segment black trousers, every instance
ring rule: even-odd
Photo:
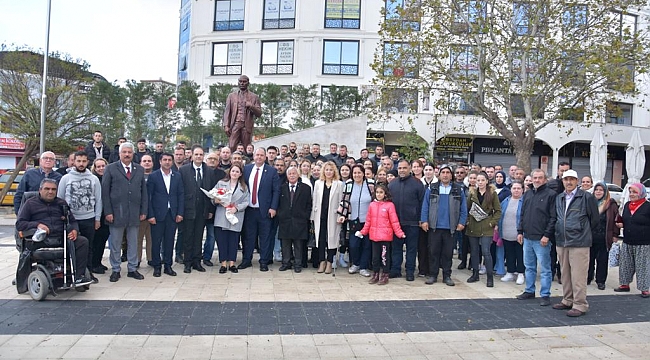
[[[551,259],[551,263],[552,279],[556,274],[558,279],[561,279],[561,270],[560,265],[558,261],[557,251],[556,247],[555,242],[553,242],[551,248],[550,255]]]
[[[390,272],[391,264],[391,241],[371,241],[372,257],[372,270],[375,272],[383,271],[383,273],[387,274]]]
[[[482,237],[469,237],[471,252],[471,260],[473,271],[479,271],[479,251],[482,255],[484,260],[484,264],[486,268],[486,274],[489,276],[493,276],[493,261],[492,257],[490,253],[490,248],[492,241],[492,236],[486,236]]]
[[[183,231],[184,265],[193,265],[200,264],[202,253],[202,247],[203,231],[205,224],[205,219],[201,218],[195,219],[184,219],[182,222]]]
[[[152,238],[152,262],[154,268],[161,268],[162,264],[164,264],[166,268],[171,268],[172,264],[172,256],[174,244],[174,237],[177,226],[175,219],[171,214],[171,210],[168,210],[164,220],[155,222],[157,223],[151,226]],[[162,260],[161,257],[161,251],[162,253]]]
[[[437,277],[441,267],[443,271],[443,278],[451,277],[451,270],[453,254],[454,240],[452,235],[449,229],[437,229],[434,231],[429,229],[428,240],[429,264],[429,276]]]
[[[93,216],[93,218],[81,220],[77,220],[80,235],[84,237],[88,240],[87,268],[92,271],[93,264],[93,260],[95,244],[95,221]]]
[[[328,249],[328,238],[327,219],[320,219],[320,227],[318,237],[317,248],[313,249],[312,248],[312,252],[316,251],[317,255],[317,263],[324,261],[333,262],[334,257],[336,253],[336,249]]]
[[[429,267],[429,263],[428,240],[428,233],[420,229],[419,233],[418,242],[418,251],[417,255],[418,261],[418,270],[420,274],[430,274]]]
[[[605,283],[607,278],[608,272],[608,265],[609,253],[606,246],[605,242],[593,242],[590,251],[590,261],[588,271],[588,275],[587,279],[590,283],[594,278],[594,266],[595,268],[595,277],[596,283]]]
[[[306,239],[281,239],[281,243],[282,261],[283,265],[288,266],[294,266],[297,268],[301,268],[306,266],[306,262],[304,262],[303,256],[303,251],[306,247]],[[291,263],[293,258],[293,264]]]
[[[523,259],[523,246],[516,241],[503,240],[503,242],[507,271],[508,273],[512,273],[516,272],[524,275],[525,269]]]

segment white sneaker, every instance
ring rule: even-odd
[[[344,268],[346,268],[348,267],[348,263],[345,261],[344,254],[340,254],[339,257],[339,265]]]
[[[512,273],[508,273],[500,279],[502,280],[500,281],[505,282],[514,281],[515,279],[515,275]]]
[[[351,265],[348,271],[350,273],[348,274],[353,274],[359,272],[360,268],[358,265]]]
[[[484,265],[480,265],[479,268],[479,274],[482,275],[486,274],[486,267]]]
[[[360,269],[360,274],[365,277],[370,277],[371,275],[370,271],[366,269],[362,269],[361,271]]]
[[[517,285],[521,285],[525,283],[525,278],[524,274],[520,273],[519,273],[517,277],[516,283]]]

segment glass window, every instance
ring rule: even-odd
[[[475,46],[465,45],[456,45],[451,48],[450,54],[451,56],[450,60],[451,72],[452,77],[462,80],[470,80],[478,77],[478,54]]]
[[[513,75],[513,82],[522,82],[522,64],[526,64],[523,70],[528,81],[532,81],[539,80],[539,63],[541,62],[539,51],[535,49],[531,49],[527,51],[514,50],[512,63]]]
[[[214,31],[243,30],[244,28],[244,10],[245,0],[216,0],[215,9]]]
[[[397,23],[401,22],[401,26],[405,29],[410,28],[416,31],[420,31],[420,21],[419,16],[420,0],[386,0],[385,7],[385,21],[390,22]]]
[[[483,33],[484,32],[482,28],[485,23],[487,11],[485,0],[466,0],[458,2],[459,10],[453,15],[452,32],[456,33],[479,32]]]
[[[516,28],[516,34],[520,35],[543,36],[546,31],[546,23],[547,21],[544,9],[545,8],[539,9],[538,6],[546,6],[539,2],[513,2],[513,21]]]
[[[472,92],[467,94],[450,94],[449,108],[448,110],[449,114],[457,114],[472,115],[476,114],[476,109],[472,105],[472,99],[474,99],[478,96],[476,92]]]
[[[265,0],[264,7],[263,29],[288,29],[295,28],[295,12],[296,0]]]
[[[512,116],[522,118],[526,117],[524,102],[524,97],[520,94],[511,94],[510,97]],[[533,96],[528,99],[529,103],[530,101],[531,111],[535,114],[535,118],[542,119],[544,114],[545,107],[543,97],[537,97]]]
[[[632,125],[632,120],[633,106],[632,104],[617,102],[607,102],[607,107],[608,115],[607,122],[609,123],[623,125]]]
[[[383,62],[384,66],[384,76],[391,76],[412,78],[416,78],[418,73],[418,67],[413,52],[411,51],[413,47],[409,44],[405,43],[384,43],[384,50]]]
[[[240,75],[242,72],[243,44],[242,42],[233,42],[231,43],[213,43],[213,51],[212,70],[211,75]]]
[[[262,42],[262,56],[260,68],[260,74],[293,74],[294,44],[294,40],[285,40],[283,41],[268,41]]]
[[[324,42],[323,65],[323,74],[346,75],[358,75],[359,49],[359,41],[348,41],[326,40]]]
[[[392,113],[416,113],[418,109],[418,91],[415,89],[384,89],[382,99],[382,110]]]
[[[360,29],[360,21],[361,9],[360,4],[361,0],[326,0],[325,5],[325,28],[341,28]]]

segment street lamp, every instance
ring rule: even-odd
[[[48,68],[49,48],[50,17],[51,13],[51,0],[47,0],[46,32],[46,37],[44,57],[43,79],[42,86],[41,116],[40,131],[40,151],[39,155],[43,154],[45,145],[45,132],[46,110],[46,105],[47,97],[46,93]]]

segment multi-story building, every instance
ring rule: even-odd
[[[288,86],[295,84],[311,85],[318,84],[321,91],[331,85],[354,86],[362,90],[369,90],[375,73],[370,66],[380,45],[380,24],[386,15],[382,10],[386,1],[372,0],[182,0],[179,53],[179,80],[193,80],[207,92],[210,85],[217,82],[231,82],[234,86],[238,77],[243,74],[248,75],[252,83],[271,82]],[[548,126],[537,133],[537,139],[531,159],[531,166],[555,170],[559,161],[567,161],[581,174],[589,174],[589,145],[596,130],[602,128],[608,142],[609,157],[606,180],[624,184],[625,148],[635,130],[639,130],[644,143],[650,144],[650,112],[642,106],[650,93],[646,86],[641,95],[616,104],[620,110],[613,114],[604,114],[598,126],[582,127],[569,124],[573,131],[560,131],[554,126]],[[430,144],[436,157],[446,160],[508,165],[516,162],[510,144],[494,134],[489,124],[477,117],[452,111],[441,113],[428,104],[433,94],[419,92],[417,98],[413,124],[419,135]],[[396,147],[405,131],[404,122],[396,116],[387,121],[368,123],[368,132],[388,149]],[[625,13],[620,20],[636,27],[642,26],[641,16]],[[472,122],[471,133],[459,132],[457,123]],[[337,134],[321,131],[322,143],[336,140]],[[287,142],[290,134],[277,139],[278,144]],[[409,0],[390,1],[400,6]],[[645,81],[638,77],[636,82],[645,87]]]

